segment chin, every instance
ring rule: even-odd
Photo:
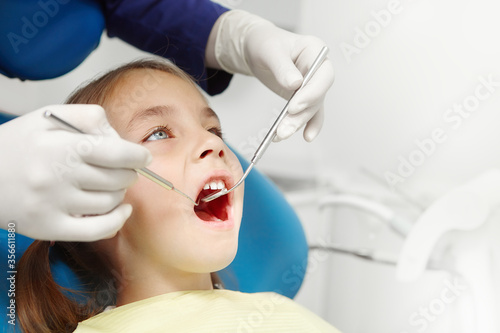
[[[211,251],[207,250],[201,260],[197,260],[193,265],[190,270],[195,273],[206,273],[215,272],[223,269],[230,265],[234,259],[236,255],[237,251],[237,241],[236,244],[230,248],[228,247],[221,249],[224,252],[218,251]]]

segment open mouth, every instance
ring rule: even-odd
[[[194,206],[194,211],[199,218],[204,221],[215,222],[222,222],[228,220],[230,203],[228,195],[225,195],[218,198],[209,202],[204,202],[200,200],[207,196],[226,188],[226,184],[224,180],[212,180],[206,183],[203,188],[200,192],[197,198],[198,206]]]

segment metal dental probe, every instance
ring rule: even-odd
[[[254,166],[262,156],[276,135],[277,129],[280,124],[287,114],[289,105],[293,98],[308,82],[323,62],[329,50],[325,45],[321,50],[317,57],[306,74],[301,85],[292,95],[288,101],[256,151],[248,167],[240,180],[229,190],[223,189],[220,191],[202,198],[201,201],[208,202],[218,198],[229,193],[242,184]]]
[[[199,205],[186,194],[174,187],[172,183],[158,175],[152,171],[146,168],[141,168],[139,169],[133,169],[137,172],[148,179],[161,186],[169,190],[172,190],[183,196],[192,202],[195,206]],[[52,112],[48,110],[44,112],[44,116],[47,118],[51,117],[59,122],[64,125],[82,134],[87,134],[78,128],[69,123],[57,116],[52,113]]]

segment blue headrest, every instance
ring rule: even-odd
[[[227,289],[237,290],[248,292],[274,291],[291,298],[296,295],[304,277],[303,273],[307,265],[308,246],[301,223],[293,209],[288,203],[279,189],[265,176],[258,171],[254,169],[245,180],[244,208],[237,255],[231,265],[219,273]],[[244,171],[250,163],[236,152]],[[230,278],[236,276],[236,281]]]
[[[39,80],[57,77],[67,73],[78,66],[98,45],[105,26],[104,17],[99,2],[95,0],[80,0],[76,1],[64,0],[1,0],[0,5],[0,51],[0,74],[25,80]]]
[[[301,223],[294,211],[277,187],[266,177],[254,169],[246,179],[245,184],[244,210],[239,238],[239,248],[235,259],[229,267],[219,273],[227,289],[251,292],[274,291],[291,298],[295,296],[303,280],[307,263],[308,247]],[[67,266],[53,257],[52,269],[54,277],[59,284],[66,287],[77,289],[75,284],[77,279]],[[7,266],[7,231],[0,229],[0,259],[0,272],[6,272],[10,270]],[[16,260],[19,260],[22,254],[33,240],[20,235],[16,235]],[[9,305],[8,290],[10,286],[6,285],[0,292],[0,307],[4,309]],[[244,170],[248,166],[249,162],[236,153]],[[0,113],[0,124],[13,117]],[[8,317],[3,316],[4,328]],[[8,282],[5,276],[2,283]]]
[[[15,118],[17,117],[14,115],[12,115],[0,112],[0,124],[2,124]]]

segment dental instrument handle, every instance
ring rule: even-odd
[[[262,156],[276,135],[278,127],[283,120],[286,116],[288,112],[288,108],[290,103],[295,95],[306,85],[317,70],[321,65],[325,59],[329,50],[328,47],[324,46],[313,63],[304,77],[301,85],[292,95],[276,120],[260,145],[257,149],[251,161],[255,165]]]
[[[233,186],[228,192],[237,187],[244,181],[252,169],[255,164],[254,162],[251,162],[247,168],[244,174],[238,182],[234,185]]]
[[[172,190],[183,196],[189,200],[194,204],[197,206],[198,204],[187,195],[181,191],[174,187],[174,185],[170,182],[152,171],[147,168],[142,168],[138,169],[133,169],[137,172],[146,178],[169,190]]]
[[[143,176],[169,190],[175,189],[174,188],[173,184],[155,173],[150,170],[146,168],[142,168],[138,169],[133,169],[137,172]]]
[[[174,187],[172,183],[150,170],[146,168],[134,168],[135,171],[140,174],[146,178],[163,187],[169,190],[173,190],[178,193],[190,200],[194,205],[199,205],[187,195],[181,191]],[[84,134],[88,134],[83,131],[50,112],[52,111],[47,110],[43,115],[47,118],[51,117],[68,127],[79,133]]]
[[[188,195],[181,191],[176,188],[175,187],[172,183],[155,173],[147,168],[143,168],[137,169],[136,167],[135,171],[140,174],[146,178],[163,187],[167,189],[168,190],[172,190],[183,196],[193,203],[193,204],[197,206],[198,204],[188,196]]]
[[[202,198],[201,201],[208,202],[227,194],[231,192],[240,185],[241,185],[252,169],[264,153],[276,135],[276,132],[279,125],[288,113],[288,107],[295,94],[303,88],[321,65],[325,58],[329,50],[326,46],[323,47],[315,60],[304,77],[301,85],[292,95],[276,120],[257,149],[251,161],[244,174],[238,182],[229,189],[225,189]]]

